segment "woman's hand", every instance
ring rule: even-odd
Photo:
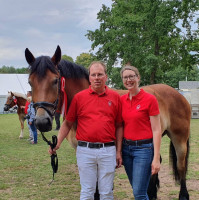
[[[157,174],[160,170],[160,160],[158,159],[154,159],[152,162],[151,169],[151,173],[152,175]]]

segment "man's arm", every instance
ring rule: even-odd
[[[54,154],[56,153],[56,149],[57,150],[60,148],[61,144],[68,134],[74,122],[67,121],[66,119],[65,119],[62,124],[60,130],[59,129],[57,140],[58,138],[57,143],[56,147],[52,150],[53,149],[49,148],[49,152],[50,154]]]

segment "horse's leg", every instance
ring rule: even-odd
[[[98,183],[96,183],[96,191],[94,195],[94,200],[100,200],[100,197],[98,187]]]
[[[24,124],[24,119],[22,119],[19,115],[19,119],[21,126],[21,130],[19,138],[22,139],[23,138]]]
[[[188,163],[189,147],[189,140],[182,140],[182,134],[179,139],[178,137],[177,137],[171,141],[170,146],[170,161],[171,161],[173,165],[173,169],[174,175],[176,182],[180,183],[180,188],[179,199],[182,200],[189,200],[189,194],[187,190],[186,183],[186,176]]]
[[[159,182],[158,173],[156,174],[151,176],[149,184],[147,193],[149,198],[149,200],[153,200],[157,199],[157,193],[160,186]],[[162,162],[162,158],[160,156],[160,162]]]

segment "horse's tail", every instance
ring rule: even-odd
[[[176,182],[180,182],[182,178],[186,178],[184,177],[180,177],[180,175],[177,168],[177,157],[176,152],[174,146],[172,142],[170,142],[170,164],[172,165],[173,169],[173,174]],[[189,146],[189,138],[187,141],[187,150],[185,160],[185,164],[184,173],[185,177],[187,172],[188,167],[188,163],[189,151],[190,147]]]

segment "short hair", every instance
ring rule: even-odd
[[[91,66],[95,64],[99,64],[99,65],[103,66],[105,74],[107,74],[107,68],[104,62],[100,61],[94,61],[89,65],[88,70],[89,76],[90,74],[90,70]]]
[[[122,68],[120,72],[121,77],[122,79],[123,73],[125,70],[130,70],[134,71],[136,75],[140,78],[140,74],[138,69],[137,68],[133,66],[128,65],[123,67]]]

